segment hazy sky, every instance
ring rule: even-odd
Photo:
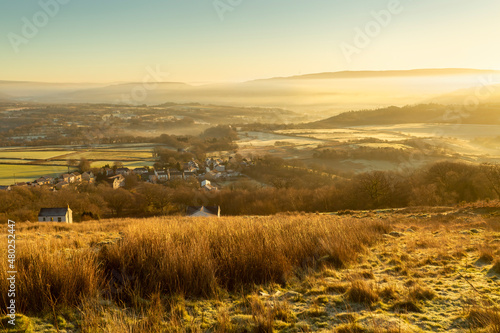
[[[0,80],[21,80],[59,82],[100,82],[141,81],[148,73],[147,68],[159,67],[170,74],[164,80],[191,82],[232,81],[330,71],[372,69],[401,69],[450,67],[492,69],[500,69],[500,0],[217,0],[32,0],[12,1],[0,1]],[[377,23],[370,12],[386,10],[393,7],[395,13],[382,24]],[[357,27],[361,30],[370,29],[371,37],[358,37]],[[54,8],[56,1],[66,3]]]

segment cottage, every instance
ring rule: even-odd
[[[101,170],[101,173],[105,174],[107,176],[113,176],[115,174],[113,170],[114,169],[109,168],[105,168]]]
[[[111,185],[113,189],[117,189],[120,187],[124,187],[125,185],[125,177],[122,176],[124,175],[118,174],[120,175],[113,176],[106,179],[107,182]]]
[[[84,172],[81,176],[83,181],[85,181],[89,183],[94,183],[95,179],[95,175],[91,172]]]
[[[168,181],[170,177],[170,176],[168,171],[160,170],[161,171],[154,170],[155,176],[156,176],[156,180],[159,181],[163,182],[164,181]]]
[[[60,190],[70,185],[69,184],[67,181],[63,181],[58,183],[55,186],[57,190]]]
[[[218,190],[217,187],[211,184],[210,180],[203,180],[201,183],[201,189],[211,192],[209,191],[216,191]]]
[[[43,176],[36,180],[35,182],[40,185],[49,185],[54,184],[54,178],[49,176]]]
[[[65,208],[42,208],[38,215],[38,222],[58,222],[73,223],[72,210],[69,207]]]
[[[75,172],[71,174],[73,176],[74,180],[74,182],[81,182],[82,180],[82,175],[80,173],[76,172]]]
[[[40,185],[46,185],[47,183],[47,181],[45,177],[42,177],[38,178],[35,182]]]
[[[146,174],[148,173],[148,169],[144,168],[135,168],[133,171],[134,174],[138,174],[143,175],[141,174]]]
[[[120,174],[126,176],[124,175],[129,175],[130,173],[130,169],[125,167],[123,168],[117,168],[116,170],[116,174]]]
[[[169,180],[174,180],[179,179],[183,180],[185,179],[184,172],[183,172],[176,170],[170,171],[169,169]]]
[[[193,217],[220,217],[220,206],[191,206],[187,208],[186,216]]]

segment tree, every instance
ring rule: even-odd
[[[84,173],[85,172],[89,172],[91,169],[91,162],[86,159],[87,158],[82,157],[79,162],[78,167],[80,171],[80,172]]]
[[[119,161],[115,161],[113,164],[112,170],[113,169],[115,172],[117,168],[123,168],[123,162]]]
[[[123,189],[119,188],[120,189],[105,188],[102,193],[103,198],[113,213],[113,214],[117,216],[121,215],[126,207],[131,206],[134,198],[131,193]]]
[[[125,176],[125,189],[129,190],[134,188],[138,186],[140,177],[140,175],[131,174]]]
[[[365,195],[369,202],[369,206],[374,208],[378,208],[386,204],[387,198],[390,192],[390,187],[389,182],[386,175],[383,171],[373,171],[375,172],[366,173],[359,176],[357,180],[357,184],[359,189],[359,192]]]
[[[497,195],[500,199],[500,165],[498,164],[488,164],[486,163],[481,165],[481,168],[483,172],[488,180],[491,190],[493,190]]]
[[[173,194],[172,190],[162,185],[158,185],[146,183],[143,183],[138,189],[138,191],[142,196],[145,201],[149,211],[163,213],[168,213],[173,209],[172,204],[172,198]]]
[[[78,165],[78,161],[75,159],[69,159],[68,161],[67,159],[68,173],[69,173],[70,166],[71,167],[76,167]]]

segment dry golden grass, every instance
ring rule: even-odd
[[[309,215],[292,217],[242,218],[224,218],[217,220],[178,218],[160,218],[145,220],[121,220],[109,222],[67,225],[47,224],[22,224],[18,231],[19,236],[17,264],[20,312],[35,313],[64,306],[77,307],[83,298],[95,297],[102,292],[120,302],[135,304],[137,299],[148,299],[156,293],[171,295],[178,294],[189,296],[213,297],[222,290],[235,290],[256,284],[278,283],[283,284],[299,270],[324,266],[345,267],[355,261],[359,253],[372,243],[388,225],[380,220],[361,225],[356,220]],[[6,262],[2,262],[0,269],[0,288],[3,305],[7,302]],[[99,233],[120,230],[120,240],[106,241],[106,234],[99,239]]]
[[[495,249],[492,247],[488,245],[483,245],[479,247],[479,260],[489,263],[490,263],[494,260],[495,256]]]
[[[224,218],[216,220],[177,218],[127,219],[68,225],[21,224],[18,233],[18,265],[20,289],[18,300],[31,325],[39,330],[95,332],[228,332],[278,332],[287,333],[310,332],[499,332],[500,278],[497,243],[500,220],[496,217],[474,216],[470,214],[436,215],[417,219],[405,215],[360,213],[343,217],[312,215]],[[1,302],[6,302],[4,276],[0,276]],[[483,260],[484,252],[493,255],[493,260]]]
[[[16,264],[17,268],[16,289],[16,301],[18,305],[18,311],[23,312],[36,313],[48,309],[52,309],[67,305],[74,306],[84,297],[96,297],[101,289],[103,281],[102,271],[97,263],[96,255],[89,251],[73,252],[59,251],[51,252],[49,247],[31,242],[17,250]],[[0,266],[0,277],[2,281],[0,286],[3,302],[7,302],[7,263],[3,260]]]
[[[500,308],[484,307],[479,308],[475,308],[470,310],[467,317],[470,322],[472,327],[477,328],[482,328],[486,330],[486,332],[493,333],[500,333]]]
[[[219,289],[238,290],[252,284],[264,284],[273,282],[284,284],[299,269],[324,265],[344,267],[355,260],[358,254],[375,239],[379,229],[385,226],[380,221],[361,226],[355,220],[319,217],[312,215],[307,217],[307,222],[301,217],[249,218],[222,219],[213,221],[180,219],[149,221],[142,224],[134,224],[124,230],[123,241],[101,248],[99,258],[106,272],[111,275],[120,274],[115,289],[140,280],[139,293],[142,297],[156,291],[171,294],[179,293],[183,295],[213,297]],[[319,258],[328,258],[320,262]]]
[[[379,297],[378,293],[373,284],[367,282],[363,280],[356,280],[352,282],[350,287],[347,292],[347,296],[350,301],[358,303],[361,303],[369,305],[377,301],[378,301]]]

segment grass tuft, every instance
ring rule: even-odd
[[[373,284],[367,282],[362,280],[356,280],[352,282],[350,287],[347,292],[347,298],[352,301],[357,303],[361,303],[369,305],[373,303],[378,301],[379,297],[377,292],[374,288]]]

